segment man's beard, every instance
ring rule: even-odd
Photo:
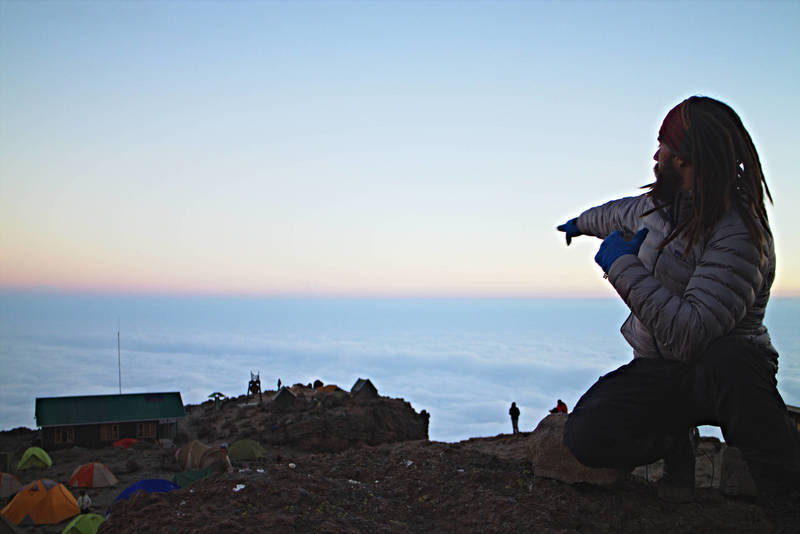
[[[680,189],[683,179],[679,172],[674,165],[669,163],[660,168],[657,163],[654,167],[654,172],[656,179],[649,194],[658,200],[665,203],[671,204]]]

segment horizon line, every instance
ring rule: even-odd
[[[168,290],[146,289],[70,288],[54,286],[4,287],[0,286],[0,296],[76,296],[121,297],[198,298],[247,298],[260,299],[265,298],[288,299],[409,299],[479,299],[494,300],[563,299],[620,299],[616,293],[605,291],[577,292],[531,291],[433,291],[428,290],[388,291],[255,291],[250,292],[215,290]],[[800,298],[800,288],[772,292],[771,298],[785,299]]]

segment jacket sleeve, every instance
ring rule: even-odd
[[[689,362],[700,356],[712,341],[731,332],[753,304],[764,280],[761,253],[744,226],[740,224],[720,224],[706,242],[683,294],[675,294],[669,290],[645,268],[637,255],[623,255],[609,269],[609,280],[633,313],[655,338],[659,345],[667,350],[665,356]]]
[[[611,201],[599,206],[591,208],[583,212],[578,218],[577,226],[583,234],[604,238],[614,230],[619,230],[624,234],[632,234],[642,227],[642,214],[652,207],[652,201],[644,195],[634,197],[627,197]]]

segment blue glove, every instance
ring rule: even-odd
[[[625,241],[620,231],[616,230],[609,234],[602,243],[594,259],[607,274],[613,263],[621,256],[628,254],[637,254],[649,231],[647,228],[642,228],[633,237],[630,241]]]
[[[583,235],[580,231],[577,226],[577,218],[574,218],[561,225],[557,226],[557,230],[561,231],[566,233],[566,242],[568,246],[570,245],[572,238],[578,236]]]

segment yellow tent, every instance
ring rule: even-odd
[[[98,514],[90,513],[88,514],[83,514],[76,517],[66,526],[62,532],[62,534],[95,534],[100,526],[104,521],[103,517]]]
[[[29,447],[23,454],[17,467],[18,470],[23,470],[35,467],[48,467],[52,466],[52,461],[48,454],[42,449],[38,447]]]
[[[267,456],[266,455],[266,451],[262,445],[256,441],[251,439],[243,439],[232,443],[228,451],[228,454],[231,459],[235,461],[248,460],[253,460]]]

